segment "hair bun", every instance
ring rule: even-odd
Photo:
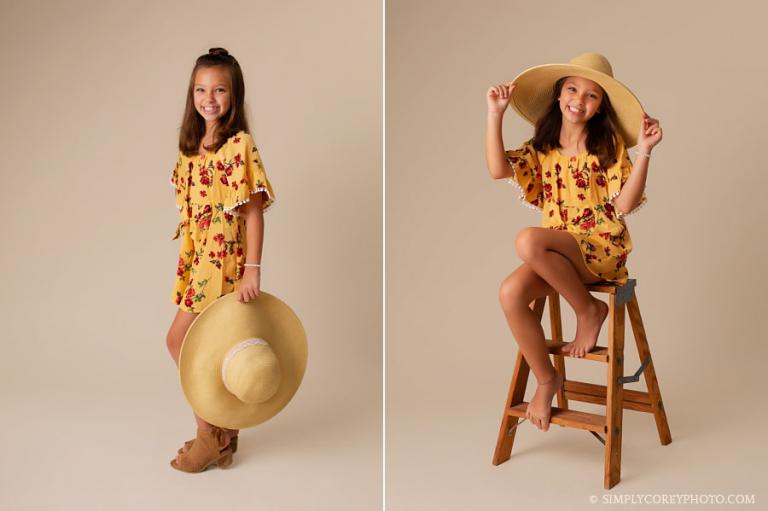
[[[209,53],[210,55],[221,56],[229,56],[229,54],[227,50],[223,48],[211,48],[209,49]]]

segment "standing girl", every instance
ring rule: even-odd
[[[176,279],[171,299],[179,307],[167,335],[167,347],[177,367],[182,342],[189,327],[197,315],[208,305],[225,294],[236,292],[240,302],[247,302],[259,295],[263,229],[263,212],[274,202],[274,195],[249,129],[244,110],[244,79],[238,62],[224,48],[213,48],[197,59],[191,74],[179,142],[179,153],[170,181],[175,190],[180,219],[174,239],[182,237]],[[227,465],[237,448],[237,430],[224,429],[208,423],[196,415],[198,437],[185,443],[171,464],[174,468],[190,472],[203,470],[212,464]]]
[[[607,304],[595,298],[587,291],[585,283],[607,281],[623,285],[629,279],[625,261],[633,246],[623,217],[635,211],[645,203],[645,184],[651,150],[661,141],[662,131],[658,121],[644,113],[639,102],[629,89],[613,78],[612,66],[602,54],[586,53],[571,60],[569,64],[551,64],[528,69],[511,82],[489,88],[487,92],[488,115],[486,137],[486,155],[489,172],[494,179],[507,178],[519,188],[522,203],[542,214],[542,227],[526,227],[517,234],[516,248],[523,262],[501,285],[500,299],[509,327],[539,384],[527,408],[526,417],[541,430],[548,431],[552,397],[563,384],[563,376],[556,372],[550,361],[542,327],[529,306],[532,300],[556,292],[563,296],[576,312],[577,324],[575,339],[562,349],[575,357],[582,357],[596,345],[599,332],[608,311]],[[535,126],[534,137],[515,150],[505,151],[502,136],[502,117],[511,100],[516,111]],[[626,149],[638,145],[634,166]]]

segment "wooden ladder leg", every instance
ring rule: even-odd
[[[553,342],[563,342],[562,325],[560,303],[560,297],[558,293],[554,293],[549,296],[549,304],[550,324],[551,338]],[[553,354],[555,370],[562,375],[565,380],[566,374],[565,359],[563,355]],[[568,401],[564,391],[564,386],[557,390],[557,399],[558,407],[562,409],[568,409]],[[562,423],[560,427],[565,427]]]
[[[498,465],[506,461],[510,458],[515,435],[516,429],[509,430],[518,424],[519,418],[512,416],[508,413],[509,408],[524,401],[524,397],[530,370],[528,363],[524,358],[521,351],[518,349],[515,366],[507,398],[505,402],[501,423],[494,455],[492,461],[493,465]],[[546,298],[538,298],[529,304],[540,322],[542,316]]]
[[[617,304],[616,296],[612,293],[609,300],[608,351],[608,359],[606,409],[606,427],[605,434],[606,438],[604,464],[604,489],[610,489],[620,481],[621,463],[622,428],[623,410],[623,385],[618,382],[623,375],[624,365],[624,333],[625,329],[624,320],[625,315],[624,304]]]
[[[662,445],[668,445],[672,440],[667,418],[664,407],[645,331],[641,316],[638,302],[635,294],[627,304],[627,308],[639,356],[641,362],[648,358],[650,361],[643,373],[655,419],[660,440]]]

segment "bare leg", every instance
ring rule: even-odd
[[[526,411],[526,416],[535,426],[544,431],[548,431],[552,397],[562,382],[562,378],[555,370],[551,363],[545,341],[544,333],[541,323],[529,306],[533,299],[549,295],[555,290],[535,273],[529,265],[523,264],[503,281],[500,290],[500,301],[510,329],[522,353],[533,372],[538,384],[535,394]]]
[[[524,228],[517,236],[516,247],[522,259],[541,277],[566,299],[574,310],[577,320],[577,327],[574,341],[563,349],[576,357],[582,357],[596,345],[600,329],[608,313],[608,305],[592,296],[583,284],[602,280],[590,272],[584,263],[578,244],[574,238],[566,232],[544,228]]]
[[[197,314],[191,313],[178,309],[167,335],[167,345],[169,352],[178,369],[178,361],[181,348],[186,333]],[[211,428],[211,425],[197,415],[193,413],[198,427],[205,430]],[[234,430],[226,429],[228,436],[227,443],[238,434],[239,430]],[[185,446],[184,451],[188,450]],[[178,455],[176,459],[178,463]]]
[[[595,345],[599,329],[607,314],[607,305],[593,297],[585,288],[584,282],[595,282],[601,280],[590,272],[585,266],[576,241],[569,233],[543,228],[526,228],[521,231],[516,240],[517,249],[525,263],[502,283],[501,300],[510,328],[537,380],[538,386],[527,410],[527,416],[539,429],[548,430],[552,399],[564,379],[554,369],[550,361],[541,324],[527,305],[535,298],[548,295],[554,290],[563,295],[575,310],[578,322],[576,340],[581,340],[578,349],[571,354],[580,357]]]

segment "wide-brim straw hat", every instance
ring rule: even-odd
[[[306,368],[308,347],[305,332],[299,319],[289,306],[273,295],[263,292],[247,303],[241,303],[234,292],[223,296],[206,307],[192,322],[183,341],[179,359],[179,376],[184,395],[196,414],[211,424],[230,429],[240,429],[255,426],[273,417],[288,404],[300,385]]]
[[[611,64],[606,57],[597,53],[584,53],[570,60],[569,64],[548,64],[532,67],[519,74],[513,81],[516,85],[509,103],[522,117],[535,126],[537,121],[548,109],[552,101],[553,85],[561,78],[569,76],[577,76],[591,80],[599,84],[605,91],[618,118],[618,130],[627,148],[636,145],[644,110],[639,100],[629,88],[614,78]]]

